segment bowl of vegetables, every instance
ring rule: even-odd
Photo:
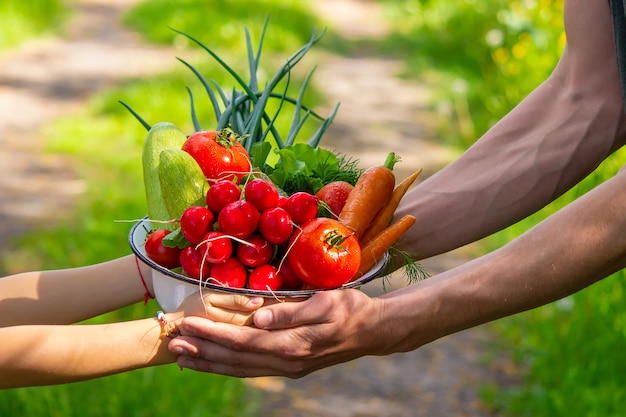
[[[132,250],[137,257],[151,268],[152,280],[155,298],[164,311],[174,311],[186,297],[198,291],[216,291],[260,296],[280,299],[292,297],[309,297],[316,293],[327,289],[304,285],[302,281],[294,276],[287,263],[282,265],[269,263],[254,268],[245,266],[241,261],[230,260],[224,263],[224,267],[216,269],[214,275],[222,277],[220,269],[231,276],[224,278],[210,277],[211,266],[208,267],[207,277],[203,279],[191,277],[179,267],[171,269],[156,262],[148,256],[147,251],[154,242],[148,242],[148,237],[156,232],[151,227],[149,219],[145,218],[133,225],[129,234],[129,242]],[[386,252],[370,270],[356,278],[336,287],[340,289],[356,288],[380,276],[383,272],[390,256]],[[250,278],[257,289],[250,288]],[[248,253],[259,253],[256,250]],[[228,282],[234,283],[232,287]]]
[[[392,168],[399,158],[391,152],[384,164],[366,169],[358,168],[358,161],[319,146],[320,140],[336,114],[338,104],[325,119],[303,104],[304,93],[311,73],[304,80],[295,98],[287,95],[291,70],[320,38],[314,33],[310,41],[291,56],[269,81],[261,83],[256,74],[260,56],[249,43],[250,78],[247,83],[202,42],[184,33],[178,32],[206,51],[232,76],[240,89],[223,89],[216,83],[209,84],[203,75],[189,63],[180,59],[196,76],[209,96],[216,119],[210,130],[200,127],[192,96],[190,101],[194,132],[186,134],[169,121],[150,125],[126,103],[122,103],[147,130],[142,158],[148,216],[135,224],[129,233],[129,244],[137,257],[151,267],[156,299],[166,311],[175,309],[186,296],[200,289],[280,298],[309,296],[330,289],[355,288],[384,274],[390,260],[389,249],[416,220],[410,215],[393,223],[394,209],[420,171],[396,186]],[[293,112],[286,117],[293,121],[285,134],[273,123],[283,118],[290,105]],[[312,119],[319,124],[309,139],[300,138],[301,128]],[[276,112],[270,114],[267,104],[274,99]]]

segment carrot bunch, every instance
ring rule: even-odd
[[[410,215],[405,216],[395,223],[391,223],[394,213],[403,197],[422,171],[422,168],[411,175],[397,185],[393,167],[401,159],[394,153],[390,153],[383,165],[371,167],[364,171],[351,191],[339,216],[340,220],[353,231],[358,238],[361,245],[361,263],[358,272],[355,277],[359,277],[372,268],[375,264],[394,243],[415,224],[416,218]]]

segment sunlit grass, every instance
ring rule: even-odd
[[[4,50],[10,48],[18,46],[23,42],[30,39],[53,34],[59,29],[67,16],[66,10],[64,9],[62,0],[31,0],[27,1],[19,0],[3,0],[0,4],[0,50]]]

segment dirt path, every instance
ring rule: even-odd
[[[0,243],[44,221],[67,215],[74,199],[84,191],[84,184],[62,157],[41,154],[39,128],[54,118],[75,111],[93,94],[128,78],[163,71],[176,63],[173,50],[146,45],[119,24],[120,15],[134,2],[122,0],[83,0],[76,3],[76,15],[64,37],[30,43],[17,50],[0,55],[0,137],[3,145],[0,151]],[[264,391],[266,401],[262,415],[298,417],[335,416],[339,417],[390,416],[492,416],[479,402],[478,389],[481,383],[507,380],[500,363],[487,367],[482,360],[492,337],[486,328],[477,328],[440,340],[415,352],[384,357],[368,357],[318,372],[296,381],[277,378],[261,378],[249,381],[251,385]],[[365,167],[380,162],[390,150],[407,149],[397,175],[405,175],[416,167],[425,168],[424,177],[438,169],[452,157],[446,148],[437,144],[429,128],[425,96],[427,89],[419,84],[402,81],[395,77],[401,62],[365,56],[345,57],[321,55],[315,78],[328,94],[331,103],[342,101],[340,113],[325,139],[326,143],[360,159]],[[314,3],[325,17],[351,17],[346,21],[334,21],[344,37],[353,38],[382,35],[386,29],[379,20],[380,11],[375,4],[364,0],[318,0]],[[424,265],[432,274],[464,261],[462,252],[429,259]],[[381,286],[376,283],[364,289],[372,294],[379,293]],[[403,278],[393,277],[392,286],[404,285]]]
[[[42,154],[39,130],[49,120],[78,110],[89,97],[100,90],[120,83],[129,78],[161,71],[175,64],[174,53],[167,48],[154,47],[142,43],[137,35],[123,28],[119,22],[122,11],[131,6],[134,1],[114,0],[84,0],[73,2],[75,11],[65,36],[30,42],[18,49],[0,54],[0,137],[2,144],[0,151],[0,230],[1,242],[42,222],[67,215],[74,197],[84,192],[84,183],[61,156]]]

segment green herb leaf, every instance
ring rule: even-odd
[[[272,150],[272,145],[268,142],[257,142],[253,144],[249,153],[252,168],[257,168],[265,172],[266,163],[269,155]]]
[[[167,235],[162,239],[162,244],[166,247],[183,249],[191,243],[187,240],[182,233],[181,228],[179,227]]]
[[[328,150],[303,143],[298,143],[275,151],[280,156],[274,167],[267,167],[262,170],[269,175],[273,182],[288,194],[292,194],[299,191],[305,191],[313,194],[330,182],[340,179],[350,179],[349,183],[354,183],[362,171],[351,163],[346,164],[345,159]]]

